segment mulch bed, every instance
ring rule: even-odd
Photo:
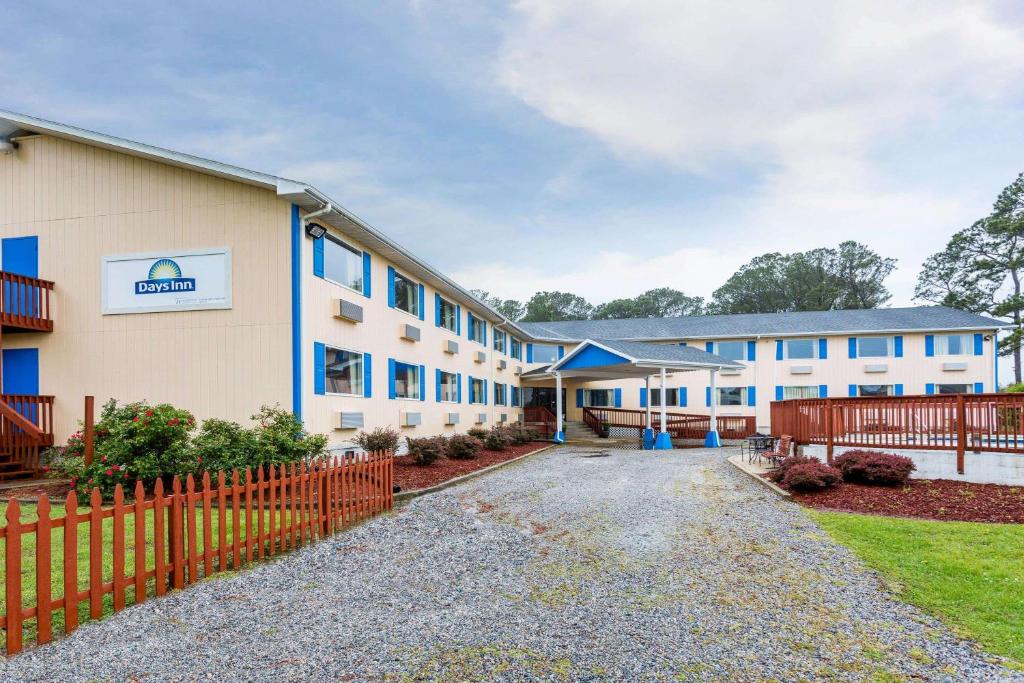
[[[4,502],[10,498],[16,498],[20,500],[37,500],[41,494],[46,493],[51,503],[58,502],[62,504],[71,488],[67,482],[57,482],[43,479],[27,482],[23,485],[7,487],[0,489],[0,502]]]
[[[462,460],[442,458],[430,465],[424,466],[414,464],[409,457],[395,457],[394,481],[405,491],[427,488],[489,466],[510,460],[551,445],[545,442],[533,442],[512,447],[504,451],[494,451],[482,450],[476,459]]]
[[[1024,487],[960,482],[940,479],[933,480],[911,479],[906,485],[891,487],[843,483],[833,488],[815,492],[791,492],[794,500],[806,506],[818,509],[940,520],[1012,523],[1024,523]]]

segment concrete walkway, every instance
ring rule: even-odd
[[[560,448],[443,492],[419,498],[397,512],[272,563],[131,608],[101,623],[84,626],[69,638],[14,658],[0,666],[2,680],[117,681],[217,680],[469,681],[870,680],[1022,680],[933,620],[891,599],[848,552],[832,543],[794,503],[783,500],[725,462],[726,452],[698,450],[647,452]]]

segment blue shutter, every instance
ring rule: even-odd
[[[775,401],[782,401],[784,396],[784,388],[780,385],[775,385]]]
[[[614,388],[614,408],[622,408],[622,388]]]
[[[784,359],[784,343],[781,339],[776,341],[776,360],[780,361]]]
[[[819,338],[818,343],[818,359],[827,359],[828,355],[828,346],[826,338]]]
[[[564,357],[564,346],[559,344],[558,349],[558,358],[560,359]]]
[[[855,384],[849,384],[848,387],[848,395],[851,397],[856,397],[857,395],[857,385]]]
[[[708,353],[713,353],[714,346],[714,342],[709,341],[705,343],[705,348]]]
[[[395,271],[392,266],[388,266],[387,271],[388,283],[388,307],[395,308]]]
[[[461,336],[461,306],[456,304],[456,328],[455,332],[457,336]]]
[[[706,386],[706,397],[705,395],[706,403],[706,407],[710,407],[711,405],[711,389],[709,385],[707,388]]]
[[[442,327],[442,303],[440,295],[437,293],[435,293],[435,327]]]
[[[857,341],[856,337],[849,337],[848,340],[848,357],[852,359],[857,358]]]
[[[419,284],[418,289],[418,305],[419,317],[420,321],[425,320],[425,289],[423,284]]]
[[[926,395],[935,395],[935,383],[926,383],[925,387],[925,391]]]
[[[977,394],[984,393],[984,387],[982,382],[976,382],[974,385],[974,392]]]
[[[318,342],[314,342],[314,347],[313,366],[314,376],[313,380],[314,392],[317,395],[325,395],[326,373],[326,355],[325,344]]]
[[[488,343],[487,338],[487,325],[486,321],[482,321],[481,325],[482,329],[482,343],[485,347]]]
[[[395,399],[396,395],[395,381],[396,369],[394,359],[388,358],[388,377],[389,399]]]
[[[442,398],[441,385],[441,372],[440,368],[436,368],[435,371],[435,398],[436,402],[441,402]]]
[[[315,276],[322,278],[324,277],[324,236],[313,240],[313,271]]]
[[[584,389],[576,389],[576,407],[580,408],[583,407],[584,401]]]
[[[526,355],[527,357],[526,362],[531,363],[533,362],[533,343],[526,343]]]
[[[756,386],[747,386],[747,405],[752,407],[756,405]]]
[[[457,372],[456,402],[457,403],[461,404],[462,400],[462,374]]]
[[[935,354],[935,339],[934,335],[925,335],[925,353],[926,357],[933,357]]]
[[[680,407],[686,407],[688,404],[688,393],[686,387],[680,387],[678,391],[678,399]]]
[[[828,384],[820,384],[819,387],[819,398],[828,398]]]
[[[903,335],[895,335],[893,338],[894,356],[898,358],[903,356]]]
[[[747,342],[746,348],[747,352],[747,361],[756,361],[756,341],[751,340]]]
[[[363,353],[364,383],[364,398],[372,398],[372,354],[368,353]]]
[[[983,355],[983,335],[980,333],[976,333],[973,335],[974,351],[974,355],[979,356]]]
[[[687,347],[689,343],[685,342],[680,342],[678,345],[682,347]]]
[[[647,391],[646,387],[640,387],[640,408],[647,408]]]
[[[425,365],[419,365],[419,394],[420,392],[419,400],[425,401],[426,392],[425,379]]]
[[[488,405],[488,380],[483,378],[482,383],[483,390],[482,393],[482,401],[483,405]]]
[[[895,396],[902,396],[904,392],[904,389],[903,384],[894,384],[894,392]]]
[[[472,340],[474,332],[473,331],[473,323],[474,317],[471,311],[467,311],[467,339]]]
[[[369,253],[364,251],[362,258],[363,278],[362,287],[364,297],[371,298],[371,258]]]

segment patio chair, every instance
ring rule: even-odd
[[[760,456],[767,459],[773,468],[777,467],[782,460],[789,457],[793,442],[793,437],[789,435],[782,435],[780,439],[776,450],[762,452]]]

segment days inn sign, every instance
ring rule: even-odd
[[[104,256],[102,260],[102,313],[107,314],[143,313],[231,308],[231,265],[230,250],[226,248],[202,250]]]

